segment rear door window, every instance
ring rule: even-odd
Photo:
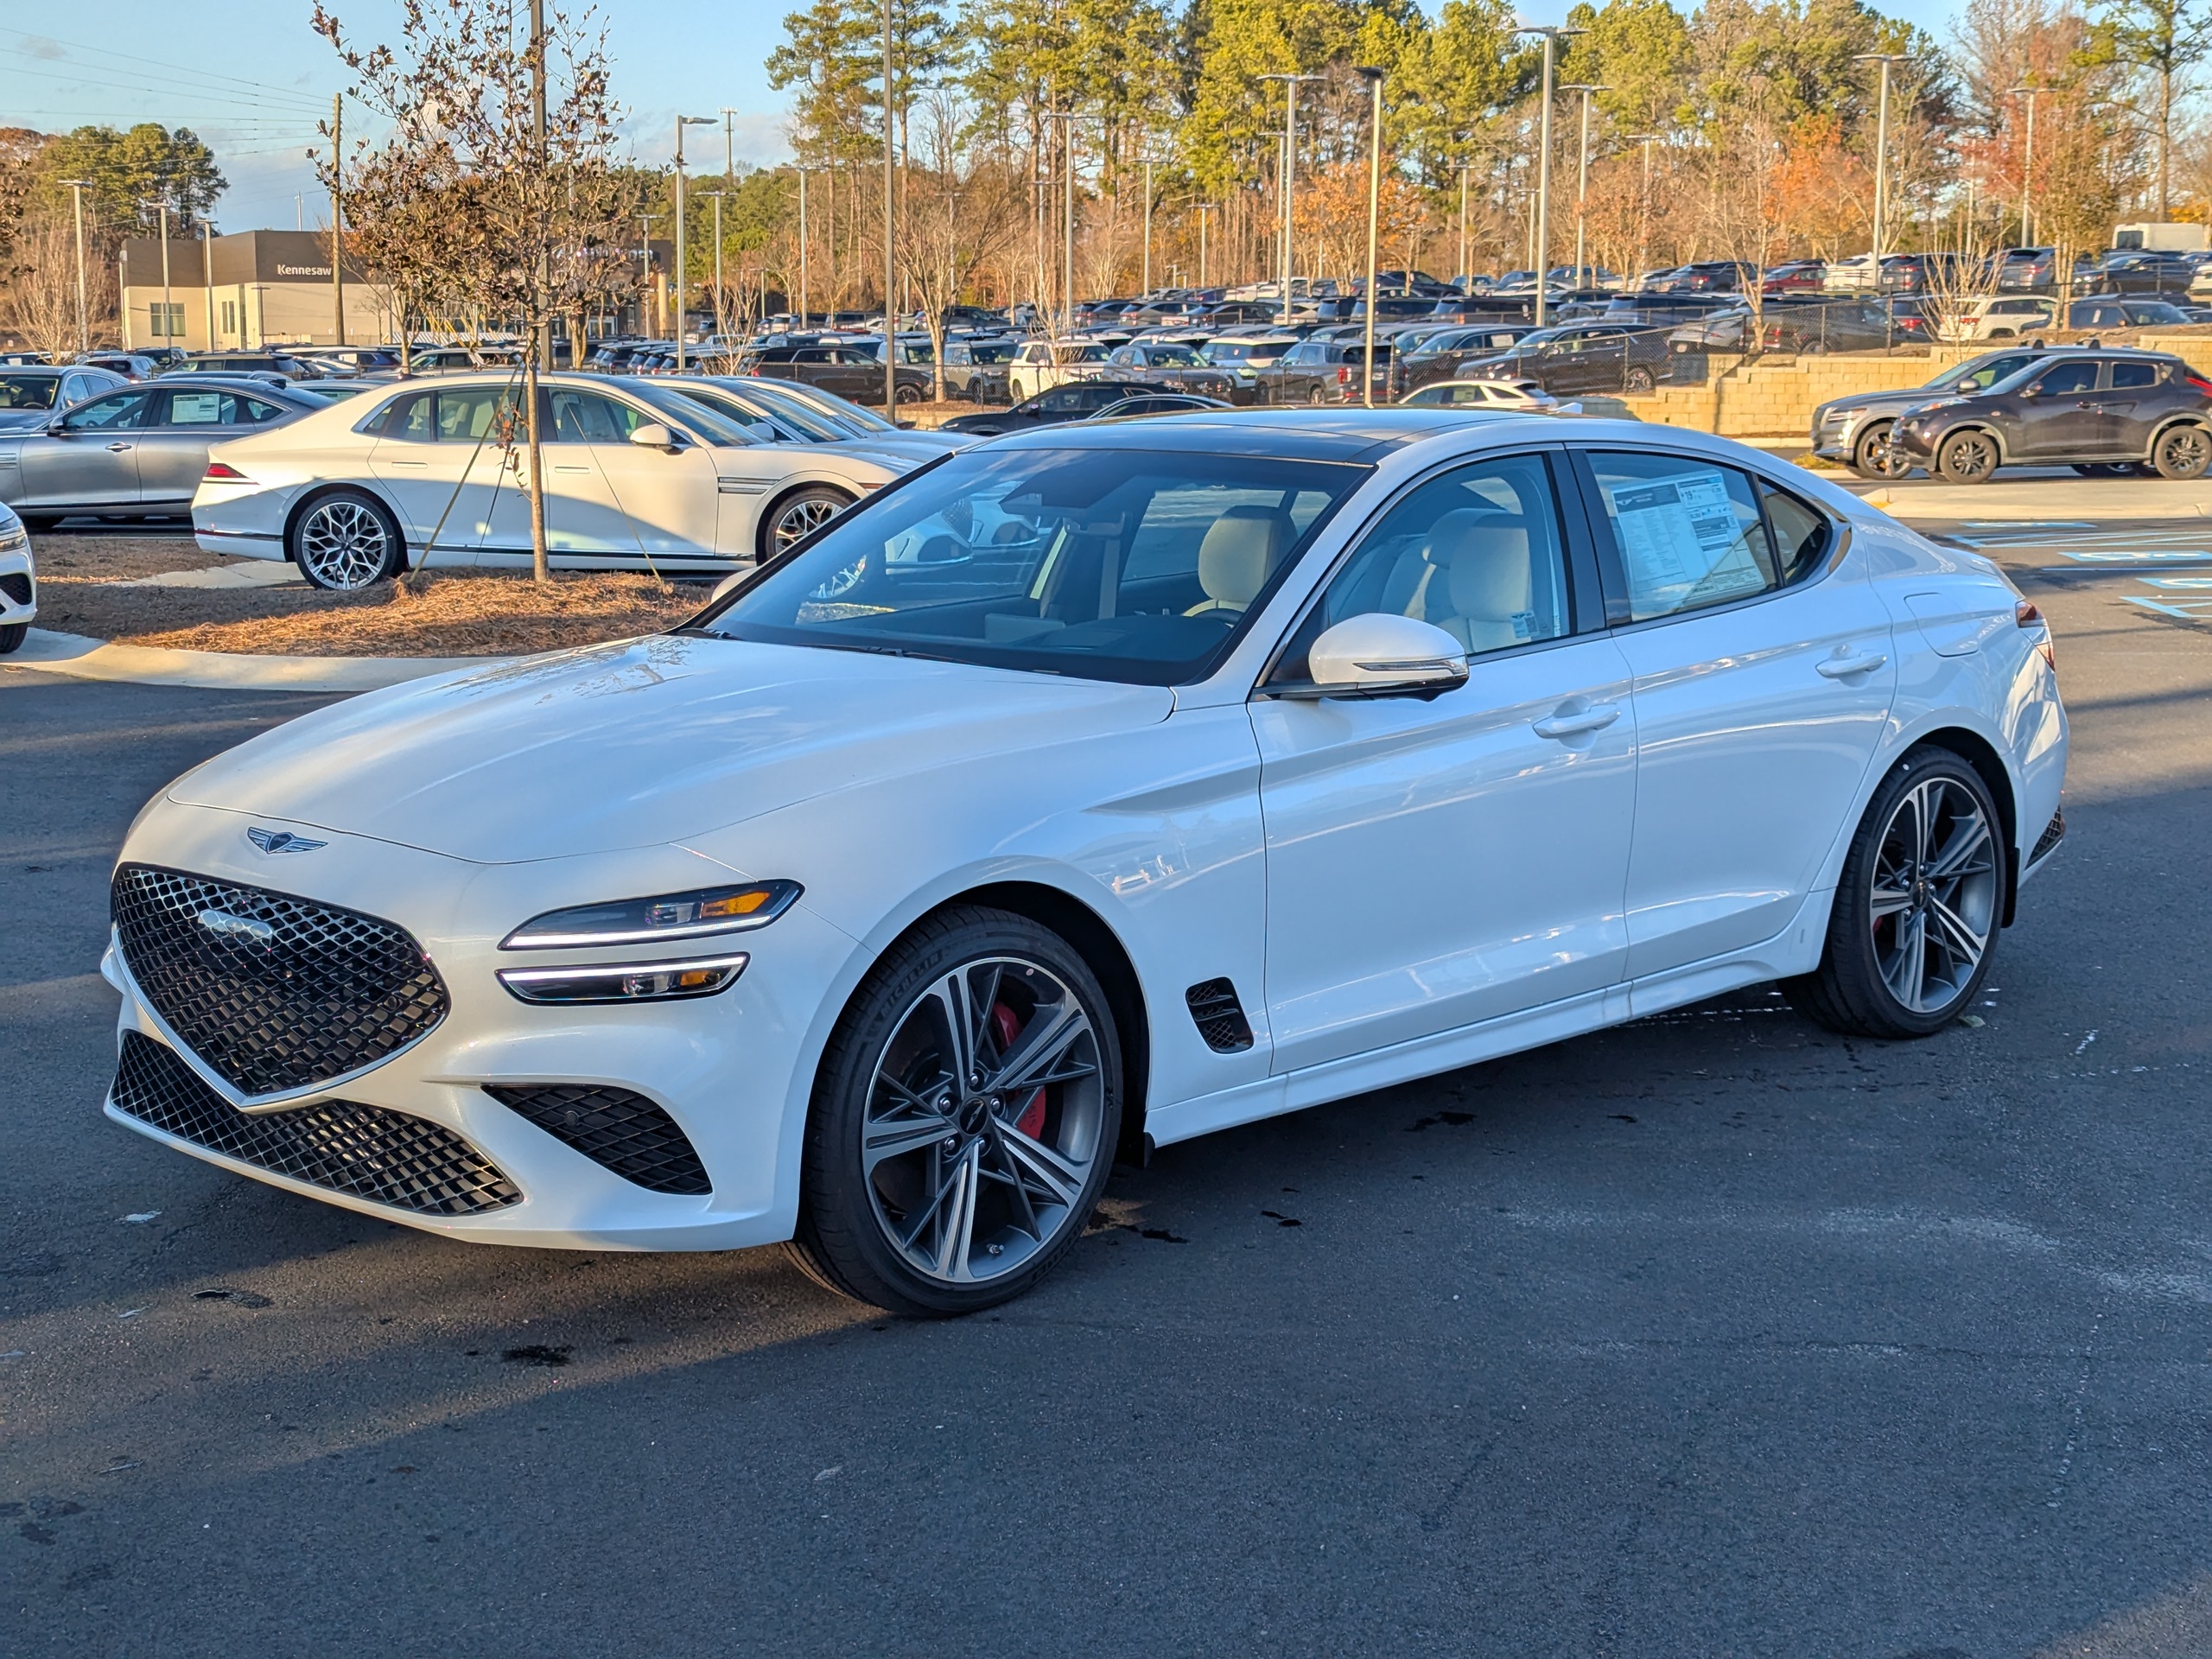
[[[1756,494],[1748,476],[1731,467],[1684,457],[1593,451],[1588,456],[1632,621],[1649,620],[1757,595],[1778,586],[1779,575]]]

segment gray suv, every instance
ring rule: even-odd
[[[1865,479],[1903,477],[1910,466],[1891,450],[1890,440],[1896,416],[1904,410],[1941,397],[1966,395],[1985,391],[2042,357],[2058,354],[2031,346],[1988,353],[1947,370],[1923,385],[1907,389],[1863,394],[1832,400],[1814,410],[1811,420],[1812,452],[1817,458],[1844,463]]]

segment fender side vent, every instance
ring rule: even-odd
[[[1253,1033],[1232,982],[1224,976],[1193,985],[1186,992],[1186,1002],[1201,1038],[1212,1051],[1226,1053],[1241,1052],[1253,1046]]]
[[[2037,842],[2027,861],[2031,866],[2048,856],[2055,851],[2065,836],[2066,829],[2063,810],[2056,813]]]

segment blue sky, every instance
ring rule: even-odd
[[[191,127],[214,148],[231,185],[217,212],[223,230],[291,226],[301,212],[310,226],[317,222],[317,188],[302,154],[346,77],[332,50],[310,30],[311,0],[111,0],[34,8],[16,0],[0,28],[0,124],[57,130],[91,122],[121,126],[145,119]],[[741,0],[716,6],[691,0],[603,0],[601,10],[633,156],[647,164],[666,162],[677,113],[718,117],[730,108],[735,158],[765,165],[785,158],[782,98],[769,89],[763,63],[794,0]],[[396,39],[400,8],[395,0],[328,0],[348,29],[366,42]],[[1951,0],[1891,0],[1884,8],[1942,35],[1954,10]],[[723,133],[698,128],[687,141],[687,156],[712,169],[722,161]],[[1532,22],[1558,22],[1572,0],[1529,0],[1522,13]],[[48,27],[24,29],[14,24],[33,15]]]

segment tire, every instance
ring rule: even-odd
[[[1624,377],[1624,389],[1630,393],[1641,395],[1651,392],[1656,389],[1656,378],[1648,367],[1636,366],[1629,369]]]
[[[763,518],[758,535],[758,556],[763,563],[783,553],[851,505],[851,497],[830,486],[809,485],[777,501]]]
[[[893,947],[855,991],[826,1048],[817,1077],[804,1147],[799,1216],[791,1252],[810,1275],[845,1294],[902,1315],[946,1318],[996,1306],[1031,1289],[1078,1237],[1109,1172],[1119,1128],[1122,1085],[1118,1036],[1103,990],[1082,956],[1056,933],[1023,916],[982,907],[954,907],[925,920]],[[1011,1073],[1020,1079],[1013,1088],[992,1085]]]
[[[1988,482],[2001,461],[1995,439],[1978,429],[1955,433],[1944,439],[1936,449],[1935,472],[1948,482],[1957,484],[1980,484]]]
[[[10,654],[18,650],[25,641],[29,630],[29,623],[16,623],[0,626],[0,655]]]
[[[918,404],[925,400],[922,388],[908,383],[897,385],[894,394],[895,403],[899,404]]]
[[[2212,462],[2212,434],[2196,425],[2183,423],[2169,428],[2155,441],[2151,461],[2159,477],[2172,480],[2188,480],[2202,477]]]
[[[2114,478],[2132,475],[2135,470],[2134,463],[2072,463],[2072,469],[2084,477]]]
[[[1910,463],[1891,448],[1890,442],[1894,423],[1876,423],[1854,444],[1851,462],[1852,470],[1860,477],[1878,481],[1904,477],[1910,470]]]
[[[1317,385],[1309,389],[1308,397],[1309,404],[1314,406],[1324,406],[1327,401],[1323,388]]]
[[[294,523],[286,536],[286,552],[311,585],[327,591],[358,591],[395,575],[404,566],[406,547],[397,521],[381,502],[364,492],[345,488],[315,499]]]
[[[2017,337],[2013,330],[2006,329],[1997,329],[1991,332],[1986,337],[1990,341],[2008,340]]]
[[[1822,957],[1815,972],[1782,982],[1790,1003],[1816,1022],[1844,1034],[1891,1039],[1925,1037],[1944,1027],[1970,1005],[1993,962],[2009,872],[1999,816],[1986,785],[1973,766],[1948,749],[1925,745],[1910,751],[1877,789],[1851,844],[1835,895]]]

